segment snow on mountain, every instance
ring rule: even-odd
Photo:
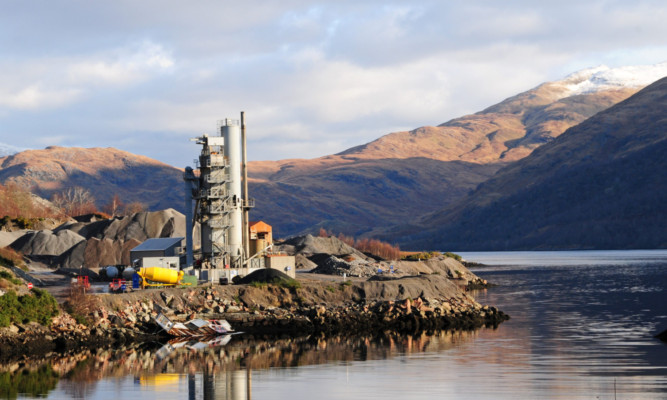
[[[615,68],[610,68],[604,65],[579,71],[569,75],[565,79],[553,83],[554,85],[559,86],[565,89],[564,97],[582,94],[592,93],[604,90],[618,89],[623,88],[640,88],[648,85],[667,75],[667,62],[658,64],[638,66],[627,66]]]
[[[9,145],[2,143],[0,143],[0,157],[3,157],[15,154],[23,151],[27,149],[24,148],[20,148],[15,146]]]

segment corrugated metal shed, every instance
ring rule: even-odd
[[[180,245],[180,244],[184,239],[184,237],[173,237],[171,238],[152,238],[148,239],[141,244],[131,250],[132,252],[143,251],[164,251],[176,245]]]

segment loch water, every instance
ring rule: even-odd
[[[645,251],[592,251],[461,253],[468,261],[482,262],[488,266],[472,268],[474,272],[499,286],[472,293],[479,303],[497,306],[512,318],[495,328],[484,328],[474,331],[450,331],[412,336],[381,333],[362,337],[342,336],[327,338],[281,338],[268,340],[239,336],[225,337],[220,345],[206,347],[196,343],[171,345],[149,344],[127,348],[68,355],[48,360],[40,365],[15,365],[0,374],[0,396],[8,398],[157,399],[443,399],[667,399],[667,345],[652,337],[667,328],[667,250]]]

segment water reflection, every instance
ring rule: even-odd
[[[351,337],[314,337],[286,338],[265,340],[241,335],[217,337],[202,341],[173,341],[165,344],[149,343],[124,348],[91,350],[32,362],[17,362],[0,366],[0,392],[3,398],[32,397],[103,398],[115,398],[119,393],[132,394],[133,398],[154,398],[156,394],[181,399],[186,392],[189,399],[252,399],[252,371],[275,368],[284,369],[323,364],[338,364],[359,361],[382,360],[398,356],[423,353],[438,353],[472,340],[479,332],[457,331],[442,331],[412,335],[402,335],[391,333]]]

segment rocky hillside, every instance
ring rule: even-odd
[[[450,248],[460,250],[496,250],[545,248],[570,249],[667,248],[667,156],[667,118],[667,78],[663,78],[630,98],[570,129],[558,138],[534,151],[530,156],[506,167],[460,202],[422,219],[413,229],[397,228],[390,236],[401,235],[404,243],[420,244],[429,248]]]
[[[153,210],[172,208],[182,210],[184,201],[182,174],[180,170],[147,157],[136,155],[112,148],[67,148],[54,146],[41,150],[29,150],[0,158],[0,183],[14,182],[24,187],[32,188],[33,192],[41,197],[48,198],[66,188],[79,186],[88,189],[96,200],[97,206],[101,207],[110,201],[116,193],[124,203],[140,202]]]

